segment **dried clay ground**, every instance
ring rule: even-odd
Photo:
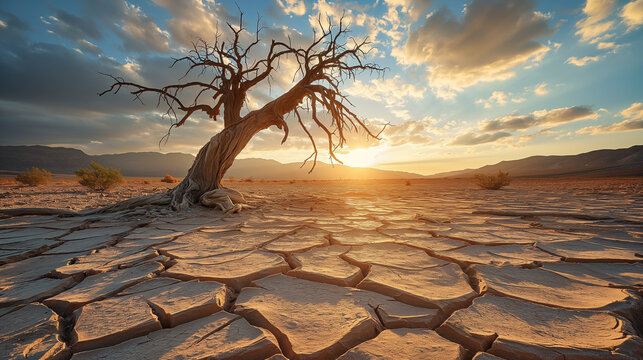
[[[392,181],[270,182],[234,182],[226,184],[245,193],[252,208],[230,216],[203,207],[180,213],[158,208],[141,208],[115,214],[71,217],[31,216],[0,218],[0,359],[9,359],[469,359],[642,359],[643,349],[643,179],[520,180],[500,191],[477,190],[471,180]],[[78,210],[114,202],[120,198],[161,191],[172,185],[127,183],[109,194],[90,193],[71,183],[34,188],[0,185],[0,207],[55,207]]]

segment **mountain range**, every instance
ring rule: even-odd
[[[77,169],[88,166],[92,160],[102,165],[120,169],[124,176],[159,177],[168,174],[178,177],[184,176],[194,160],[194,155],[179,153],[138,152],[117,154],[89,155],[80,150],[71,148],[40,146],[0,146],[0,170],[7,172],[20,172],[35,166],[59,174],[72,174]],[[436,174],[427,177],[434,178],[470,177],[477,173],[492,174],[500,170],[508,172],[515,177],[541,177],[564,176],[598,177],[611,176],[643,176],[643,144],[628,148],[609,150],[598,150],[576,155],[556,156],[534,156],[518,160],[505,161],[475,169],[468,169]],[[426,177],[418,174],[369,168],[355,168],[343,165],[330,165],[319,161],[314,171],[308,175],[308,166],[301,168],[301,163],[289,163],[285,164],[272,160],[253,158],[237,159],[226,175],[241,179],[246,178],[283,180],[288,179],[300,180],[305,179],[325,180],[340,179],[408,179]]]
[[[488,174],[494,174],[500,170],[506,172],[515,177],[560,177],[564,176],[589,177],[628,176],[643,176],[643,145],[637,145],[629,148],[597,150],[576,155],[550,156],[533,156],[517,160],[505,161],[475,169],[468,169],[435,174],[429,177],[470,177],[477,173]]]
[[[159,177],[168,174],[179,178],[185,175],[195,158],[193,155],[181,153],[135,152],[131,153],[96,155],[89,155],[80,150],[71,148],[39,146],[0,146],[0,170],[7,172],[20,172],[35,166],[57,174],[73,174],[76,169],[89,166],[90,162],[94,161],[104,166],[120,169],[124,176]],[[283,164],[274,160],[250,158],[236,160],[225,176],[241,179],[247,178],[284,180],[293,179],[297,180],[310,179],[320,180],[341,179],[393,179],[422,178],[422,175],[405,172],[384,170],[369,168],[357,168],[341,165],[331,165],[318,161],[313,173],[308,175],[309,163],[305,168],[301,168],[301,163],[293,163]]]

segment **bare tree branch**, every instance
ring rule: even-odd
[[[325,132],[330,160],[340,162],[335,152],[346,144],[347,132],[364,131],[369,138],[378,139],[384,129],[374,133],[352,110],[353,105],[341,91],[341,85],[347,80],[353,79],[362,72],[383,73],[385,69],[376,64],[365,61],[371,46],[367,39],[356,39],[349,36],[349,30],[342,17],[337,25],[333,25],[331,19],[327,18],[327,26],[323,25],[321,16],[316,20],[321,33],[314,32],[313,41],[306,48],[296,48],[288,38],[288,42],[271,40],[264,57],[249,61],[250,52],[260,44],[260,19],[257,20],[255,37],[248,45],[242,44],[243,24],[243,13],[240,13],[238,26],[226,24],[231,36],[227,44],[217,31],[213,45],[199,39],[187,55],[173,60],[172,67],[178,64],[186,64],[187,69],[182,78],[194,75],[200,79],[156,88],[126,81],[122,78],[108,75],[114,82],[110,87],[98,94],[117,93],[125,86],[138,101],[145,94],[154,94],[158,96],[157,106],[162,103],[168,107],[167,114],[174,119],[166,137],[173,128],[183,126],[195,113],[204,112],[215,121],[223,115],[224,129],[234,126],[245,126],[260,114],[271,118],[269,124],[284,130],[282,144],[287,140],[289,129],[284,117],[293,111],[299,124],[312,142],[313,152],[302,165],[312,158],[312,171],[317,163],[318,151],[315,139],[302,120],[300,104],[306,102],[314,125]],[[298,66],[293,77],[299,76],[300,80],[287,91],[260,109],[241,117],[241,111],[247,100],[247,92],[265,80],[270,82],[270,78],[279,66],[280,58],[293,57]],[[323,111],[330,116],[330,124],[325,124],[320,115]],[[206,82],[199,78],[210,75]]]

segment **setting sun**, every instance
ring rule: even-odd
[[[379,151],[375,149],[371,148],[361,148],[359,149],[355,149],[342,154],[340,158],[345,165],[353,167],[370,167],[378,164]]]

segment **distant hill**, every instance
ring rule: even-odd
[[[110,166],[120,169],[124,176],[161,177],[166,174],[170,174],[176,177],[182,177],[186,174],[194,159],[193,155],[181,153],[169,153],[145,152],[99,155],[89,155],[78,149],[57,147],[37,146],[0,146],[0,170],[14,172],[24,171],[34,166],[39,167],[58,174],[72,174],[76,169],[89,166],[90,161],[95,161],[104,166]],[[367,168],[356,168],[340,165],[332,166],[319,161],[312,175],[308,173],[309,167],[301,168],[301,163],[295,163],[283,164],[273,160],[261,159],[237,159],[231,169],[226,173],[226,177],[264,179],[314,179],[318,180],[339,179],[380,179],[421,178],[421,175],[404,172],[383,170]]]
[[[98,155],[89,155],[80,150],[71,148],[40,146],[0,146],[0,170],[9,171],[23,171],[34,166],[45,169],[53,173],[64,174],[73,174],[76,169],[87,167],[92,160],[104,166],[110,166],[120,169],[124,176],[162,176],[167,173],[177,176],[183,176],[187,171],[195,157],[189,154],[175,153],[164,154],[153,152],[130,153]]]
[[[191,154],[146,152],[97,155],[89,155],[78,149],[57,147],[37,146],[0,146],[0,170],[14,172],[24,171],[34,166],[59,174],[72,174],[76,169],[89,166],[90,161],[95,161],[103,165],[118,168],[125,176],[160,177],[166,174],[181,178],[186,174],[194,159]],[[534,156],[518,160],[505,161],[475,169],[469,169],[436,174],[428,177],[432,178],[470,177],[477,173],[491,174],[500,170],[509,172],[513,177],[543,177],[566,176],[592,177],[627,176],[643,176],[643,144],[624,149],[599,150],[577,155],[559,156]],[[231,169],[227,172],[226,177],[282,180],[293,179],[329,180],[336,179],[398,179],[423,178],[422,175],[404,172],[382,170],[370,168],[354,168],[342,165],[330,165],[319,161],[312,175],[308,174],[309,164],[301,169],[301,163],[289,163],[285,164],[272,160],[253,158],[247,159],[237,159]]]
[[[442,178],[449,177],[470,177],[477,173],[488,174],[496,173],[500,170],[508,172],[513,177],[555,177],[568,176],[591,177],[626,176],[643,176],[643,145],[637,145],[629,148],[609,150],[598,150],[576,155],[554,156],[533,156],[519,160],[503,161],[493,165],[489,165],[476,169],[470,169],[441,173],[429,176]]]

